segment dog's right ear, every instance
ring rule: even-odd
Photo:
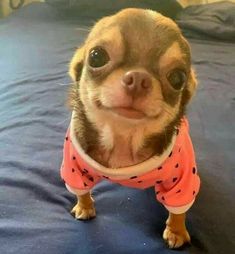
[[[84,45],[83,47],[78,48],[73,56],[69,66],[69,74],[74,82],[75,82],[79,81],[82,73],[83,65],[85,54],[85,49]]]

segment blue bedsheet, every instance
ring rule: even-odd
[[[235,44],[202,40],[190,40],[193,56],[193,63],[198,75],[199,85],[198,92],[191,105],[188,114],[191,125],[191,133],[197,156],[197,160],[202,182],[201,192],[195,204],[188,214],[188,227],[192,237],[192,245],[180,251],[168,250],[161,237],[168,212],[155,200],[153,189],[143,191],[121,187],[104,181],[94,188],[97,212],[97,218],[88,222],[77,221],[68,213],[76,200],[65,188],[59,176],[59,169],[62,158],[62,150],[64,135],[70,119],[70,113],[65,106],[67,90],[70,80],[67,74],[68,63],[75,49],[86,36],[91,20],[73,20],[61,16],[53,9],[45,4],[32,4],[0,22],[0,227],[0,254],[90,254],[99,253],[103,254],[118,253],[130,254],[155,253],[167,254],[174,253],[191,253],[230,254],[234,253],[235,225],[235,204],[234,200],[235,192],[235,138],[234,134],[235,122]]]

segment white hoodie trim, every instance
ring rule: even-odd
[[[171,213],[176,214],[181,214],[186,212],[190,209],[193,204],[195,200],[195,198],[192,202],[186,205],[180,207],[176,207],[166,206],[165,204],[165,208]]]
[[[163,163],[167,158],[171,152],[174,146],[176,138],[176,136],[174,135],[171,142],[167,148],[163,153],[162,155],[158,156],[154,156],[147,160],[141,163],[131,166],[127,167],[115,168],[109,168],[105,167],[94,160],[88,155],[86,154],[77,140],[75,134],[75,128],[73,118],[74,120],[75,112],[73,111],[71,120],[70,129],[70,137],[75,149],[82,159],[91,167],[100,174],[112,178],[110,179],[119,180],[124,180],[129,178],[133,176],[139,176],[144,174],[158,167],[163,164]]]

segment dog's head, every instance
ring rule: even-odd
[[[130,127],[143,127],[147,136],[163,132],[168,126],[178,125],[188,102],[194,93],[196,86],[196,82],[191,65],[190,48],[177,25],[171,20],[154,11],[138,9],[126,9],[113,16],[106,17],[97,22],[89,34],[83,46],[76,51],[72,59],[69,72],[76,85],[74,86],[75,94],[72,104],[76,108],[76,96],[82,104],[87,118],[96,126],[100,128],[106,124]]]

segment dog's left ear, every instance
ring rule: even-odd
[[[187,85],[183,92],[183,96],[182,98],[183,104],[188,104],[195,93],[197,86],[197,81],[195,73],[193,69],[191,69],[188,80]]]
[[[69,67],[69,75],[71,76],[72,80],[76,82],[79,81],[82,73],[83,66],[85,54],[85,47],[83,46],[79,48],[78,48],[71,60]]]
[[[195,93],[195,92],[197,88],[198,83],[197,82],[196,75],[193,69],[191,67],[191,69],[188,81],[187,89],[189,93],[189,101]]]

